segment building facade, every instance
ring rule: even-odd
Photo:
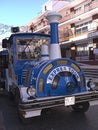
[[[62,19],[60,20],[59,27],[59,43],[61,47],[62,57],[72,58],[72,59],[77,61],[78,62],[86,63],[89,64],[93,64],[98,65],[98,0],[81,0],[77,1],[77,0],[70,1],[64,0],[66,1],[59,1],[49,0],[48,2],[43,5],[43,12],[35,19],[31,21],[30,26],[32,25],[33,29],[34,32],[49,33],[50,33],[49,23],[48,22],[45,18],[45,16],[49,10],[58,12],[62,15]]]

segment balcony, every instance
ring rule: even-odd
[[[88,32],[88,38],[97,37],[98,37],[98,26],[96,29],[92,29],[92,30]]]
[[[95,1],[91,3],[88,7],[84,7],[84,11],[86,12],[96,8],[98,7],[98,1]]]
[[[62,42],[70,41],[70,39],[75,37],[75,35],[73,35],[69,36],[69,33],[65,33],[65,32],[61,34],[60,33],[59,40],[60,44]]]
[[[35,31],[40,30],[47,25],[49,25],[48,21],[47,20],[45,21],[40,20],[37,24],[36,22],[36,27]]]
[[[62,42],[73,41],[80,40],[84,38],[87,38],[88,32],[81,32],[81,34],[71,34],[63,32],[59,34],[61,35],[59,37],[60,41],[59,39],[60,43]]]
[[[90,32],[89,30],[85,32],[80,32],[82,33],[78,34],[69,33],[69,30],[68,32],[62,31],[59,33],[59,39],[60,43],[63,42],[72,41],[81,40],[82,38],[82,40],[86,38],[98,37],[98,30],[96,26],[96,29],[90,28]],[[71,30],[71,29],[70,28],[70,30]]]
[[[68,13],[69,14],[66,14],[67,10],[66,8],[60,11],[60,12],[62,15],[62,20],[61,18],[60,23],[62,23],[76,17],[82,14],[84,14],[94,9],[98,8],[98,1],[94,1],[88,6],[82,6],[84,7],[80,10],[76,12],[73,8],[73,11]],[[93,14],[98,13],[98,11],[97,12],[93,12],[95,13]],[[90,13],[90,15],[94,15],[92,14]]]

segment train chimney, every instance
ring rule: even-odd
[[[59,43],[58,30],[58,26],[59,20],[63,17],[61,15],[56,12],[49,12],[46,17],[50,24],[50,31],[51,37],[50,50],[49,49],[50,53],[50,59],[62,58],[61,57],[61,53]]]

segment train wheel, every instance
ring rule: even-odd
[[[18,116],[19,119],[21,123],[26,124],[28,124],[28,118],[24,118],[22,114],[24,113],[22,112],[20,112],[19,109],[19,103],[21,99],[20,98],[20,92],[18,88],[16,88],[15,91],[15,100],[16,108]]]
[[[18,116],[19,119],[22,124],[28,124],[30,120],[31,119],[27,118],[23,117],[23,116],[19,110],[17,110]]]
[[[41,117],[42,116],[50,115],[52,112],[51,108],[45,108],[47,109],[42,109],[41,113]]]
[[[13,93],[12,87],[14,86],[10,85],[7,84],[9,89],[8,94],[8,96],[9,100],[14,101],[15,99],[15,95]]]
[[[8,92],[8,96],[9,100],[14,101],[14,96],[12,92]]]
[[[78,103],[72,106],[72,109],[76,112],[82,112],[82,113],[86,112],[89,108],[90,105],[89,102],[81,102],[83,103]]]
[[[23,124],[28,124],[29,121],[28,118],[23,117],[23,112],[19,111],[19,104],[17,104],[17,112],[19,121]]]

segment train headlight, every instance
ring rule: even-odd
[[[34,97],[36,95],[36,91],[34,87],[32,86],[31,86],[27,89],[27,93],[30,97]]]

